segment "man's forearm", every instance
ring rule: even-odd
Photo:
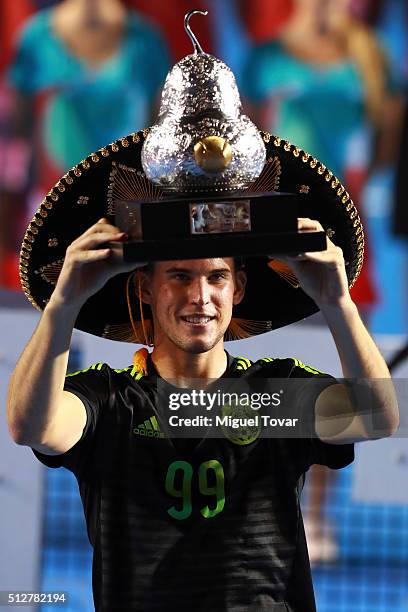
[[[374,431],[368,433],[374,437],[376,431],[392,433],[397,429],[399,421],[398,405],[394,388],[388,368],[377,346],[362,322],[355,304],[351,300],[342,306],[325,306],[321,308],[323,314],[330,329],[337,348],[342,367],[344,378],[370,380],[370,406],[355,406],[359,413],[374,417],[372,421]]]
[[[69,309],[56,306],[50,302],[46,308],[32,337],[23,352],[14,370],[9,386],[7,406],[7,416],[9,428],[14,440],[19,443],[24,443],[28,441],[40,441],[52,420],[59,403],[63,389],[68,359],[71,336],[77,313]]]
[[[85,410],[80,399],[72,400],[72,394],[63,395],[63,388],[73,327],[79,312],[87,300],[104,286],[109,279],[121,273],[133,271],[137,265],[124,261],[122,244],[127,235],[102,217],[68,246],[55,289],[33,336],[24,351],[15,369],[10,383],[7,412],[10,431],[15,441],[22,444],[44,446],[51,450],[62,452],[78,440],[84,426]]]
[[[344,378],[390,378],[389,370],[383,358],[374,341],[362,322],[356,305],[351,300],[345,306],[325,306],[320,308],[329,327],[336,345],[342,366]]]

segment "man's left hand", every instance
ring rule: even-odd
[[[344,258],[342,249],[335,244],[326,236],[327,248],[323,251],[302,253],[296,256],[283,256],[278,258],[287,263],[296,275],[303,290],[315,301],[318,306],[337,306],[351,301],[349,290]],[[298,218],[298,228],[299,232],[325,231],[319,221],[308,218]]]

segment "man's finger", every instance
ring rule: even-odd
[[[75,242],[75,249],[86,250],[93,249],[97,247],[111,242],[115,243],[120,242],[125,239],[126,233],[122,232],[113,234],[105,232],[99,232],[101,233],[96,233],[84,235],[79,239]]]
[[[71,260],[73,267],[83,266],[83,264],[92,263],[97,261],[106,260],[110,258],[111,254],[111,249],[105,248],[101,249],[82,251],[76,251]]]
[[[342,253],[336,249],[331,249],[331,250],[312,252],[306,252],[302,253],[292,256],[287,256],[287,262],[306,261],[319,263],[326,264],[339,263],[343,260]]]
[[[324,231],[322,226],[318,220],[316,220],[308,218],[298,218],[298,230],[301,231]]]
[[[94,224],[81,234],[77,239],[88,235],[102,232],[119,233],[122,231],[115,226],[109,223],[108,219],[102,218],[98,222]]]

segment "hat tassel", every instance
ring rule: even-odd
[[[133,366],[137,372],[141,372],[145,377],[147,374],[147,359],[149,355],[149,351],[144,347],[134,353],[133,360]]]

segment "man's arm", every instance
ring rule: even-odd
[[[348,386],[341,384],[326,388],[318,397],[315,408],[316,420],[316,433],[324,441],[335,444],[387,437],[395,433],[399,424],[399,414],[396,396],[390,373],[378,348],[362,322],[355,304],[350,300],[350,304],[335,308],[327,307],[321,309],[328,324],[335,342],[341,363],[344,378],[357,379]]]
[[[105,284],[112,276],[135,268],[135,264],[124,263],[120,246],[125,235],[102,219],[88,230],[68,247],[63,267],[54,291],[35,332],[21,355],[10,381],[7,405],[7,417],[10,433],[16,443],[30,446],[46,454],[58,454],[66,452],[81,438],[86,421],[86,412],[82,401],[73,394],[63,390],[68,359],[70,341],[76,318],[84,302]],[[104,248],[108,242],[111,248]]]
[[[23,352],[17,364],[10,381],[7,406],[7,415],[10,432],[16,443],[30,446],[46,454],[57,454],[66,452],[79,440],[86,422],[86,414],[84,406],[79,398],[63,390],[68,359],[70,341],[77,312],[53,305],[52,300],[47,306],[33,335]]]
[[[328,387],[321,392],[316,401],[315,408],[315,429],[319,438],[328,443],[339,444],[375,439],[392,435],[397,430],[399,423],[399,413],[397,399],[389,370],[378,348],[362,322],[356,306],[350,297],[342,250],[335,246],[327,237],[327,250],[320,252],[303,254],[297,257],[286,257],[285,259],[297,276],[303,289],[316,302],[325,318],[337,347],[344,378],[351,379],[359,379],[363,382],[349,385],[339,384]],[[309,219],[298,219],[298,227],[300,231],[323,231],[322,227],[318,221]]]

